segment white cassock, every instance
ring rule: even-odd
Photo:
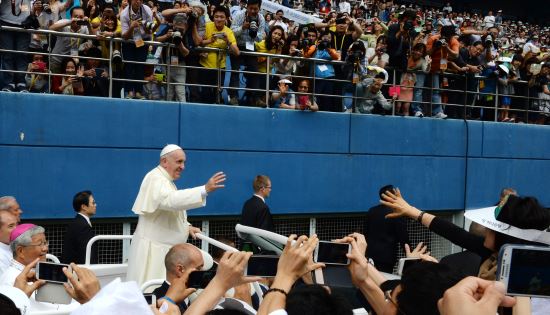
[[[164,279],[166,275],[164,261],[165,256],[173,245],[187,242],[189,231],[189,224],[187,220],[186,210],[206,206],[206,194],[205,187],[201,186],[189,189],[178,190],[169,174],[161,166],[157,166],[144,177],[139,192],[132,209],[139,217],[138,223],[131,242],[126,281],[135,281],[140,285],[149,280],[156,279]]]

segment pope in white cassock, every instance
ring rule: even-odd
[[[199,228],[191,226],[187,219],[186,210],[205,206],[207,194],[222,187],[226,178],[224,172],[219,172],[213,175],[204,186],[181,190],[178,190],[173,181],[179,179],[185,166],[186,157],[182,148],[176,145],[170,144],[163,148],[161,152],[159,165],[148,173],[142,181],[139,192],[132,209],[139,217],[138,224],[132,239],[128,263],[127,281],[135,281],[140,285],[151,279],[164,279],[166,273],[164,263],[165,255],[173,245],[187,242],[189,233],[193,238],[195,233],[200,232]]]

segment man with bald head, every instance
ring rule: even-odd
[[[23,212],[15,197],[11,196],[2,196],[4,197],[0,197],[0,211],[6,211],[10,212],[15,216],[16,216],[18,224],[20,221],[20,217]]]
[[[191,226],[187,220],[186,210],[202,207],[206,204],[207,194],[224,187],[225,175],[222,171],[214,174],[205,185],[188,189],[178,190],[174,181],[179,179],[185,167],[186,155],[182,148],[173,144],[164,147],[160,154],[159,165],[148,173],[143,180],[139,192],[132,209],[135,214],[139,215],[138,224],[132,239],[128,263],[127,280],[136,282],[140,285],[149,280],[163,278],[165,275],[164,258],[173,244],[187,243],[188,235],[194,237],[194,233],[200,232],[200,229]]]
[[[17,226],[17,217],[8,211],[0,211],[0,277],[5,271],[10,266],[13,255],[12,251],[9,245],[10,243],[10,234],[13,229]]]
[[[153,291],[153,294],[159,299],[165,296],[171,284],[183,277],[186,277],[191,271],[203,269],[204,260],[200,250],[196,247],[187,243],[175,245],[170,249],[165,258],[164,262],[166,270],[166,281],[158,288]],[[176,301],[181,313],[183,314],[187,308],[188,304],[185,300],[183,301]]]

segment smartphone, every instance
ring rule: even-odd
[[[340,19],[336,19],[335,22],[337,24],[344,24],[346,23],[346,19],[344,18],[338,18]]]
[[[101,76],[104,71],[104,69],[100,68],[95,68],[96,77],[99,77],[97,78],[101,77]]]
[[[68,281],[67,276],[64,274],[62,269],[65,267],[70,270],[70,266],[66,264],[59,264],[47,262],[38,262],[36,269],[36,275],[37,279],[46,280],[47,282],[62,283],[67,283]]]
[[[405,271],[412,266],[417,263],[421,261],[423,261],[419,258],[401,258],[400,260],[399,258],[398,268],[397,272],[399,276],[402,276]]]
[[[214,277],[216,274],[216,270],[210,270],[206,271],[194,271],[190,273],[187,282],[187,288],[189,288],[204,289]]]
[[[264,255],[252,255],[249,260],[247,266],[245,270],[245,275],[250,276],[271,277],[275,277],[277,272],[277,266],[279,258],[278,256]]]
[[[497,280],[503,282],[506,288],[506,294],[514,296],[524,296],[546,298],[550,298],[550,247],[540,246],[519,245],[507,244],[502,247],[499,253],[497,273]]]
[[[156,296],[152,293],[143,293],[143,295],[147,304],[150,305],[155,305],[156,307]]]
[[[314,261],[327,264],[342,265],[349,265],[350,263],[349,258],[345,255],[351,251],[351,244],[346,244],[336,243],[325,241],[319,241],[316,248],[314,252]]]
[[[314,271],[313,277],[316,284],[327,285],[331,287],[354,288],[354,286],[352,282],[351,275],[347,267],[343,265],[326,265],[326,268],[319,268]]]

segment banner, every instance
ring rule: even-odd
[[[309,14],[304,13],[294,9],[290,8],[284,6],[268,0],[263,0],[262,3],[261,8],[272,13],[276,13],[278,10],[282,10],[284,14],[284,17],[288,19],[293,21],[298,24],[321,23],[322,20]]]

